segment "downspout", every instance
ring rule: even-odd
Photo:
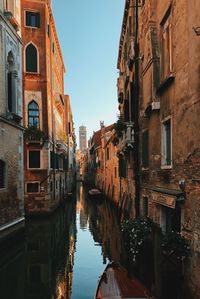
[[[54,133],[54,119],[53,102],[52,97],[53,93],[53,89],[52,70],[52,55],[51,50],[52,40],[51,36],[52,38],[51,30],[50,31],[50,73],[51,91],[51,109],[52,131],[52,135],[53,151],[54,155],[53,156],[54,163],[53,167],[53,198],[55,203],[56,194],[55,193],[56,189],[55,178],[55,169],[56,163],[55,150]],[[51,29],[51,27],[52,17],[52,13],[50,16],[49,25]]]
[[[135,65],[134,72],[134,82],[133,80],[134,88],[134,92],[133,90],[134,98],[134,113],[133,111],[134,119],[134,123],[133,127],[134,129],[134,138],[135,148],[133,153],[134,161],[134,169],[135,191],[135,216],[138,217],[140,216],[140,156],[139,149],[140,151],[139,141],[140,143],[139,134],[139,52],[138,31],[138,0],[135,0],[135,6],[133,6],[133,16],[135,13],[135,30],[134,51],[134,67]]]

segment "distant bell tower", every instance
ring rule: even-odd
[[[79,129],[79,148],[83,153],[87,148],[87,134],[86,127],[84,126],[80,126]]]

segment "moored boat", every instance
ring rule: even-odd
[[[130,277],[125,269],[117,263],[111,261],[106,267],[104,271],[99,280],[96,292],[94,299],[123,299],[121,298],[128,299],[138,299],[153,298],[149,290],[139,281],[134,277]]]

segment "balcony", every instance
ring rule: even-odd
[[[118,153],[120,153],[122,154],[129,151],[131,149],[133,149],[134,139],[133,123],[132,122],[128,122],[123,124],[126,125],[126,130],[125,128],[122,132],[122,136],[119,138],[118,149]]]
[[[24,138],[27,144],[28,143],[36,143],[43,144],[44,140],[45,140],[45,136],[44,132],[39,129],[39,128],[32,126],[33,127],[29,127],[25,129],[24,134]]]

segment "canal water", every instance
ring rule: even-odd
[[[133,266],[124,244],[120,227],[120,221],[121,215],[113,205],[106,199],[102,202],[97,202],[89,198],[87,191],[81,184],[77,184],[77,190],[74,198],[66,202],[56,211],[52,215],[44,217],[36,217],[26,219],[26,226],[25,233],[16,236],[0,245],[0,299],[92,299],[94,296],[98,280],[107,263],[112,260],[116,261],[123,265],[130,273],[136,276],[150,289],[156,289],[158,294],[157,299],[191,299],[187,296],[183,297],[180,292],[180,284],[175,277],[170,274],[169,278],[166,283],[162,283],[160,273],[164,274],[163,270],[154,276],[155,272],[152,251],[148,250],[147,252],[140,260],[137,267]],[[167,280],[164,276],[163,282]]]
[[[65,203],[49,217],[36,217],[26,220],[26,229],[24,234],[15,237],[1,245],[0,250],[0,299],[93,299],[99,277],[108,261],[113,260],[119,261],[123,263],[122,246],[119,219],[117,212],[113,206],[106,200],[101,203],[92,201],[87,195],[87,192],[80,183],[77,187],[76,197]]]

